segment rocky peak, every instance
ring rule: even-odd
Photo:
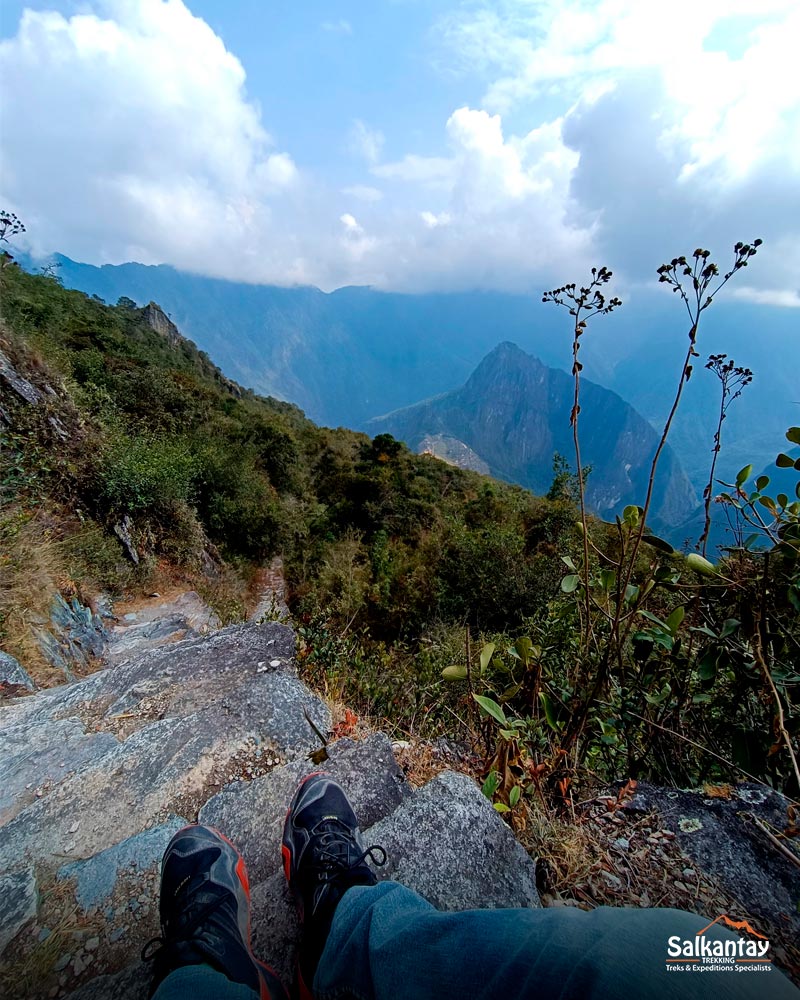
[[[177,327],[157,303],[151,301],[143,309],[142,313],[144,321],[155,331],[165,338],[171,346],[175,347],[185,340]]]

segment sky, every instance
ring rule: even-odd
[[[89,263],[164,262],[192,272],[252,282],[316,285],[326,290],[355,283],[403,291],[490,288],[526,291],[578,280],[589,266],[609,265],[627,289],[650,286],[659,263],[703,245],[725,260],[734,241],[762,238],[765,247],[732,294],[755,302],[800,309],[800,76],[795,48],[800,32],[798,0],[415,0],[185,0],[0,0],[0,204],[25,221],[27,247],[39,255],[57,251]]]

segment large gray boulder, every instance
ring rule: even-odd
[[[299,680],[294,663],[295,634],[285,625],[248,623],[202,634],[214,621],[190,620],[197,595],[188,595],[179,612],[167,605],[131,617],[112,634],[108,668],[83,679],[0,705],[0,872],[0,993],[32,999],[69,995],[75,1000],[145,1000],[151,971],[138,960],[143,944],[158,933],[159,862],[172,835],[184,824],[198,820],[219,829],[240,847],[251,874],[254,947],[289,981],[300,929],[280,864],[280,836],[285,813],[300,779],[320,766],[309,757],[332,722],[328,708]],[[368,843],[382,843],[390,859],[379,875],[406,883],[443,908],[537,905],[532,862],[470,778],[447,772],[413,792],[396,762],[387,736],[377,733],[361,741],[343,739],[328,745],[324,767],[347,789]]]

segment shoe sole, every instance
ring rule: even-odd
[[[250,958],[259,971],[260,987],[260,1000],[289,1000],[289,995],[274,969],[266,963],[257,958],[253,952],[251,938],[251,892],[248,871],[243,857],[234,843],[222,832],[212,826],[202,826],[209,831],[230,847],[237,857],[237,862],[235,866],[235,873],[243,889],[247,903],[247,931],[245,945]],[[174,835],[171,842],[175,840],[184,832],[195,829],[201,824],[189,824]]]

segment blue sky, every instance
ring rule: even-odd
[[[800,308],[800,78],[791,70],[800,23],[797,0],[673,0],[668,7],[651,0],[378,0],[374,3],[252,0],[1,0],[0,53],[4,99],[0,148],[0,202],[25,219],[30,247],[39,254],[57,250],[94,263],[139,260],[249,281],[314,283],[326,289],[353,283],[396,289],[527,288],[557,283],[595,263],[608,263],[629,288],[648,283],[661,260],[704,243],[720,253],[737,239],[765,239],[758,267],[735,292],[745,299]]]

